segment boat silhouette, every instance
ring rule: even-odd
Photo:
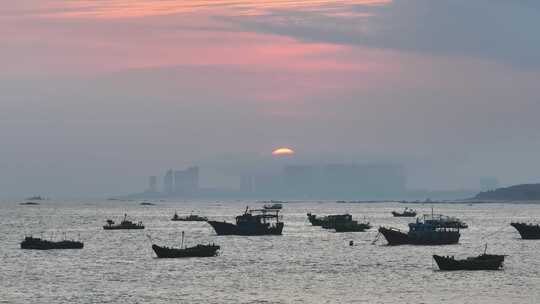
[[[412,209],[410,209],[406,207],[402,213],[394,211],[391,212],[394,217],[415,217],[417,214],[416,210]]]
[[[180,216],[175,212],[172,218],[170,219],[173,221],[205,221],[209,220],[205,217],[197,215],[190,214],[189,216],[182,217]]]
[[[155,245],[157,244],[152,244],[152,249],[156,254],[158,258],[177,258],[200,257],[212,257],[217,255],[220,248],[220,246],[213,244],[203,245],[199,244],[195,246],[191,247],[184,247],[184,232],[182,232],[182,242],[180,248],[174,248]]]
[[[483,254],[475,257],[471,257],[464,259],[456,259],[452,256],[445,256],[433,255],[433,257],[439,267],[440,270],[448,271],[465,270],[498,270],[502,268],[505,257],[504,255],[500,255],[486,254],[487,248],[487,243]]]
[[[236,224],[216,221],[208,221],[218,235],[281,235],[284,225],[284,223],[280,221],[279,213],[280,209],[249,209],[248,206],[243,214],[236,217]]]
[[[27,236],[21,243],[20,245],[22,249],[50,250],[51,249],[82,249],[84,245],[81,241],[68,240],[55,241],[45,240],[40,238],[36,238],[31,236]]]
[[[443,225],[438,221],[433,221],[433,216],[429,218],[424,217],[423,219],[417,218],[415,223],[409,223],[409,232],[404,232],[398,229],[390,227],[379,227],[379,233],[383,235],[387,241],[389,245],[403,245],[407,244],[414,245],[436,245],[457,244],[460,237],[459,227],[447,227]]]
[[[537,224],[512,222],[510,225],[516,229],[519,233],[522,239],[540,239],[540,226]]]
[[[103,229],[107,230],[111,230],[132,229],[144,229],[145,227],[140,221],[137,223],[127,220],[127,214],[124,214],[124,217],[120,224],[116,224],[113,220],[108,219],[106,222],[107,222],[107,224],[103,226]]]

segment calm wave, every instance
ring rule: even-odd
[[[238,236],[217,236],[208,224],[201,222],[173,222],[169,220],[176,210],[179,215],[189,214],[192,210],[211,219],[231,221],[245,209],[246,202],[220,203],[159,203],[155,206],[141,206],[136,202],[105,202],[71,203],[45,201],[38,206],[20,206],[16,203],[5,203],[0,206],[0,270],[0,303],[436,303],[533,303],[540,298],[540,261],[538,257],[540,241],[523,241],[509,224],[511,220],[540,219],[540,206],[491,204],[473,205],[435,205],[435,212],[459,217],[469,224],[469,229],[463,230],[459,245],[439,246],[386,246],[383,237],[373,246],[379,224],[406,229],[408,219],[391,217],[391,210],[402,210],[404,206],[396,203],[365,204],[299,203],[285,204],[283,212],[285,227],[283,236],[242,237]],[[504,271],[454,272],[438,272],[430,256],[434,253],[459,257],[473,256],[481,253],[487,241],[489,252],[508,255]],[[181,231],[185,231],[187,245],[212,242],[222,246],[221,255],[215,258],[162,260],[156,258],[147,235],[156,243],[164,245],[179,245]],[[357,219],[367,217],[375,227],[364,233],[334,233],[308,224],[306,217],[308,210],[315,214],[350,213]],[[65,231],[67,238],[80,238],[86,243],[83,250],[28,251],[19,249],[19,244],[26,234],[63,239]],[[132,220],[143,222],[147,229],[136,231],[104,231],[101,227],[107,218],[119,219],[126,211]],[[411,206],[423,213],[431,212],[431,205]],[[348,246],[349,240],[354,240],[355,246]],[[261,205],[250,203],[251,208]]]

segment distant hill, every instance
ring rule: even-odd
[[[518,201],[535,200],[540,200],[540,184],[521,184],[503,188],[499,188],[495,190],[488,191],[482,192],[476,195],[475,199],[482,200],[514,200]]]

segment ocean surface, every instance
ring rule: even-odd
[[[403,209],[405,205],[397,203],[348,204],[303,202],[285,204],[283,210],[284,232],[282,236],[243,237],[239,236],[216,236],[209,224],[202,222],[173,222],[169,220],[176,210],[180,216],[193,212],[213,219],[233,221],[235,216],[242,213],[247,205],[254,208],[263,204],[250,202],[157,202],[155,206],[140,206],[138,202],[64,202],[44,201],[38,206],[22,206],[15,202],[4,202],[0,206],[0,303],[394,303],[540,303],[540,241],[522,240],[509,223],[513,220],[527,221],[540,219],[540,205],[520,204],[434,205],[435,212],[459,217],[469,224],[470,229],[463,229],[459,245],[435,246],[387,246],[383,236],[373,245],[379,225],[406,228],[410,218],[393,218],[389,212]],[[487,241],[489,253],[507,254],[504,271],[452,272],[439,272],[430,255],[437,254],[465,257],[481,254]],[[185,231],[187,245],[214,242],[222,247],[220,256],[212,258],[157,259],[151,248],[150,239],[159,245],[180,246],[181,231]],[[367,218],[375,227],[367,232],[337,233],[311,226],[307,221],[306,212],[323,215],[349,212],[357,219]],[[21,250],[19,245],[26,234],[61,239],[65,237],[84,240],[84,250]],[[125,212],[131,220],[144,222],[145,230],[103,231],[102,226],[107,218],[119,221]],[[427,204],[409,205],[422,213],[430,213],[432,205]],[[349,240],[355,241],[355,246],[349,247]]]

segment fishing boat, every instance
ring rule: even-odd
[[[282,209],[283,207],[283,202],[277,201],[269,201],[271,202],[266,204],[262,207],[265,209],[271,210],[272,209]]]
[[[29,201],[27,202],[22,202],[18,204],[20,205],[40,205],[40,203],[36,202]]]
[[[102,229],[108,230],[112,230],[133,229],[144,229],[145,227],[140,220],[138,223],[137,223],[127,220],[127,214],[124,214],[124,217],[120,224],[116,224],[113,220],[108,219],[106,222],[108,223],[102,227],[104,228]]]
[[[159,246],[155,244],[151,245],[153,250],[156,254],[158,258],[177,258],[200,257],[212,257],[218,255],[218,251],[220,248],[220,246],[213,244],[203,245],[199,244],[195,246],[191,247],[184,247],[184,232],[182,232],[182,242],[180,248],[174,248],[162,246]]]
[[[414,245],[436,245],[457,244],[459,240],[460,236],[459,228],[452,228],[442,227],[436,223],[423,221],[418,218],[415,223],[409,223],[409,232],[404,232],[398,229],[390,227],[379,227],[379,233],[383,235],[387,241],[389,245],[403,245],[407,244]]]
[[[433,214],[424,214],[423,217],[424,222],[429,223],[429,224],[443,228],[449,228],[464,229],[469,228],[467,224],[461,220],[455,217],[447,216],[440,214],[435,214],[431,213]]]
[[[150,202],[141,202],[140,205],[143,206],[154,206],[157,204]]]
[[[307,213],[307,216],[310,223],[314,226],[322,226],[326,220],[326,217],[317,217],[316,215],[309,213]]]
[[[27,236],[21,243],[20,245],[22,249],[50,250],[51,249],[82,249],[84,245],[81,241],[68,240],[55,241],[40,239],[42,238],[36,238],[31,236]]]
[[[337,223],[334,228],[336,232],[364,232],[364,231],[369,229],[372,227],[369,222],[363,222],[359,223],[358,221],[353,220],[349,222],[339,223]]]
[[[352,215],[348,214],[341,214],[337,215],[329,215],[325,217],[325,220],[322,225],[322,228],[327,229],[334,229],[339,225],[344,225],[348,224],[352,222]]]
[[[170,219],[173,221],[206,221],[208,220],[207,217],[204,217],[197,215],[190,214],[189,216],[181,217],[175,212],[172,218]]]
[[[540,239],[540,226],[537,224],[512,222],[510,225],[516,229],[519,233],[522,239]]]
[[[245,213],[236,217],[236,224],[229,223],[224,221],[223,222],[215,221],[207,221],[214,229],[218,235],[281,235],[284,225],[284,223],[280,221],[280,214],[279,216],[280,209],[250,209],[246,207]]]
[[[403,212],[399,213],[401,212],[392,211],[392,215],[395,217],[415,217],[417,214],[416,210],[410,209],[406,207]]]
[[[448,271],[463,270],[498,270],[502,268],[505,256],[506,255],[500,255],[486,254],[487,248],[487,244],[484,253],[478,256],[459,260],[454,258],[454,256],[445,256],[433,255],[433,257],[439,267],[440,270]]]

